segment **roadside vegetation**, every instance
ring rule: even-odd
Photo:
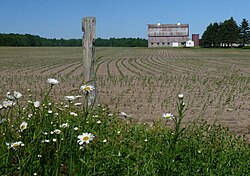
[[[60,81],[50,77],[47,81],[47,87],[40,99],[30,93],[27,100],[22,100],[24,96],[19,91],[7,92],[5,99],[0,104],[0,175],[7,175],[118,175],[223,175],[249,175],[250,165],[250,145],[243,141],[243,137],[234,135],[219,125],[210,125],[205,122],[201,124],[193,123],[187,126],[182,125],[183,119],[188,118],[185,113],[187,105],[183,93],[175,96],[176,103],[175,110],[171,112],[167,109],[160,119],[154,121],[150,124],[146,123],[130,123],[128,119],[129,115],[125,112],[114,113],[110,111],[108,107],[100,105],[93,109],[86,103],[89,93],[95,88],[90,85],[85,85],[61,98],[61,100],[53,99],[53,90],[57,88]]]

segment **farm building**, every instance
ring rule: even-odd
[[[186,41],[185,47],[194,47],[194,41],[190,40]]]
[[[148,24],[148,47],[161,47],[168,46],[177,47],[182,46],[188,41],[189,31],[189,25],[187,24],[179,24],[181,23],[175,24],[163,24],[157,23],[159,24]]]

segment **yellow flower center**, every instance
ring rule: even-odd
[[[85,136],[81,139],[84,141],[90,140],[89,139],[89,137],[87,136]]]
[[[20,145],[18,143],[14,143],[13,146],[14,147],[18,147]]]
[[[21,129],[25,129],[25,125],[21,125],[20,127]]]
[[[90,91],[90,86],[86,86],[88,87],[85,87],[85,91]]]

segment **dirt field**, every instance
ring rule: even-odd
[[[216,122],[240,134],[244,134],[250,139],[250,50],[226,49],[182,49],[174,48],[158,49],[136,48],[96,48],[97,87],[99,95],[100,103],[106,104],[115,112],[122,111],[132,115],[132,119],[138,120],[149,121],[153,119],[160,118],[163,113],[168,112],[176,114],[176,102],[178,93],[184,93],[187,109],[185,123],[188,123],[196,119],[203,119],[211,123]],[[78,90],[82,82],[83,77],[82,54],[82,48],[59,47],[23,48],[0,47],[0,100],[3,100],[7,91],[12,91],[17,90],[23,93],[27,97],[28,93],[26,89],[30,89],[33,96],[38,99],[48,86],[46,82],[47,78],[52,77],[57,79],[61,82],[52,93],[61,99],[65,95],[79,94]]]

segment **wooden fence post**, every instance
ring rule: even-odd
[[[83,35],[82,43],[83,49],[83,53],[84,77],[84,81],[85,85],[86,83],[94,86],[95,88],[95,90],[89,94],[88,103],[88,107],[93,106],[91,107],[95,106],[97,98],[96,91],[95,72],[94,68],[95,58],[95,49],[94,45],[96,34],[96,18],[94,17],[84,17],[82,20],[82,30],[84,34]]]

